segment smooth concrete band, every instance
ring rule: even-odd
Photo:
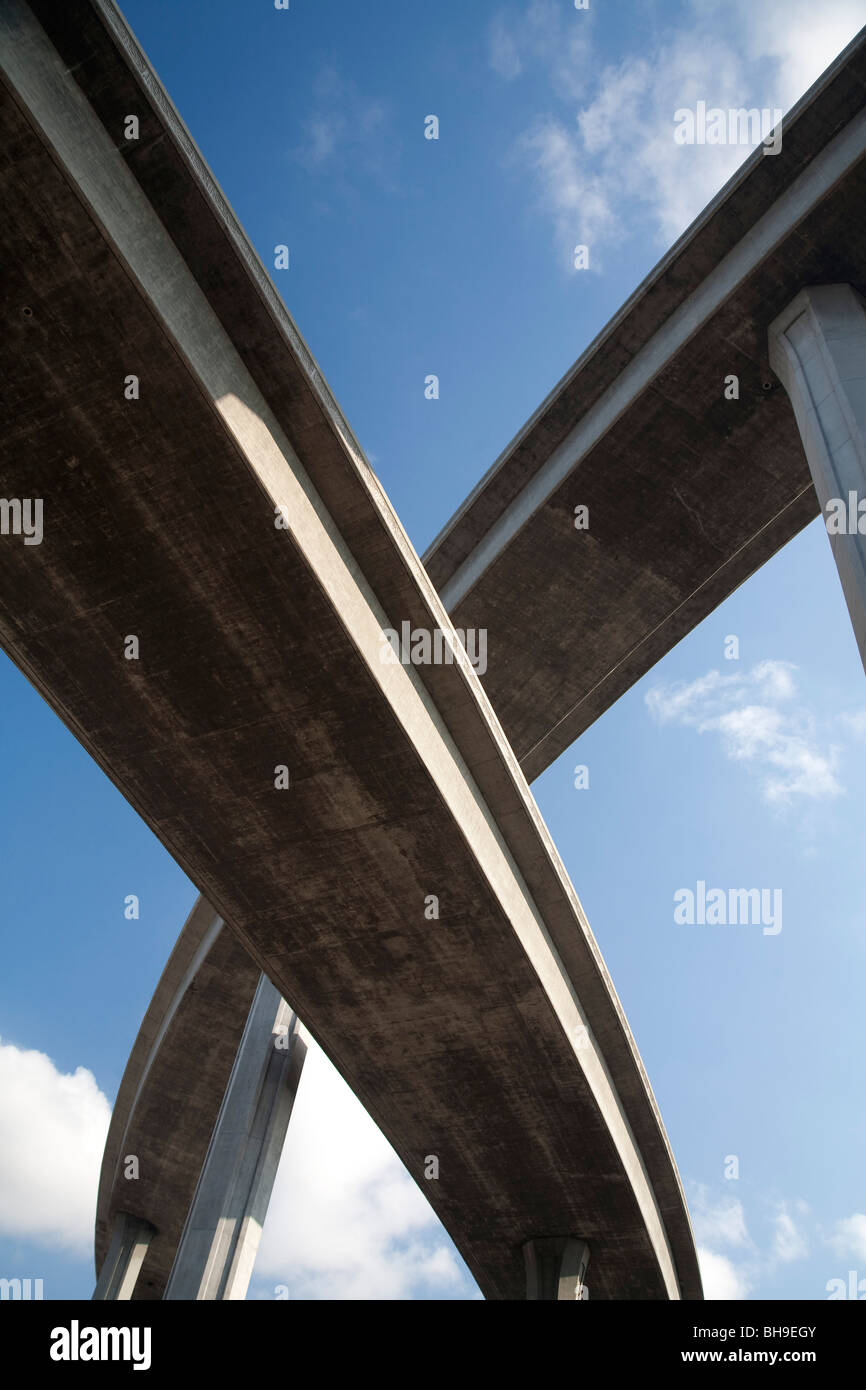
[[[114,1222],[109,1250],[100,1272],[92,1300],[117,1301],[131,1300],[137,1280],[155,1229],[150,1223],[128,1213],[119,1212]]]
[[[589,1298],[585,1280],[590,1253],[587,1243],[572,1237],[536,1239],[528,1242],[523,1246],[527,1283],[526,1300],[563,1301],[585,1301]]]
[[[866,669],[866,515],[860,531],[858,503],[866,499],[866,306],[862,297],[849,285],[824,285],[804,289],[771,325],[769,335],[771,363],[790,397],[825,522],[862,661]]]
[[[261,976],[165,1293],[166,1300],[244,1300],[248,1288],[306,1052],[298,1020],[265,975]]]

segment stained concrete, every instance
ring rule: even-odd
[[[381,664],[381,632],[400,623],[449,629],[447,615],[282,306],[184,132],[122,33],[109,42],[101,5],[36,6],[62,50],[57,56],[27,24],[25,7],[10,3],[3,11],[20,29],[5,45],[3,186],[17,217],[2,229],[11,279],[7,372],[17,413],[0,470],[3,493],[46,498],[45,539],[40,547],[0,546],[0,641],[156,833],[323,1046],[424,1189],[489,1298],[524,1296],[523,1244],[543,1231],[570,1231],[591,1244],[596,1297],[701,1297],[695,1250],[675,1166],[642,1065],[590,930],[511,751],[473,672],[451,666],[410,669]],[[141,109],[143,136],[134,150],[122,142],[122,116]],[[144,389],[134,406],[122,398],[122,375],[138,368]],[[291,791],[275,790],[274,768],[289,765]],[[139,635],[140,660],[124,660],[124,637]],[[427,1154],[440,1157],[438,1182],[422,1178]],[[442,905],[435,924],[423,915],[431,891]],[[274,527],[275,506],[286,511],[289,530]]]

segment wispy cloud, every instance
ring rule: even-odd
[[[752,1264],[754,1259],[754,1249],[748,1233],[744,1209],[739,1199],[726,1195],[721,1198],[713,1197],[704,1184],[694,1184],[690,1200],[690,1209],[705,1297],[710,1300],[741,1300],[747,1298],[753,1286]]]
[[[693,1184],[689,1203],[706,1299],[744,1300],[783,1266],[807,1258],[810,1248],[809,1234],[810,1210],[804,1201],[766,1200],[762,1202],[764,1235],[760,1244],[751,1237],[741,1199],[726,1193],[722,1196],[712,1193],[704,1184]]]
[[[809,1243],[802,1223],[808,1214],[808,1207],[804,1202],[799,1201],[792,1204],[785,1202],[780,1203],[774,1217],[774,1228],[771,1258],[778,1263],[787,1263],[806,1258],[809,1252]]]
[[[511,80],[519,76],[522,71],[522,63],[516,35],[509,26],[502,15],[498,14],[491,23],[488,34],[488,59],[490,67],[504,79]]]
[[[319,71],[313,83],[311,110],[303,126],[300,140],[290,151],[291,158],[312,174],[327,173],[330,186],[348,187],[354,174],[377,180],[391,192],[397,189],[394,172],[399,155],[399,144],[390,128],[387,108],[382,101],[365,96],[354,81],[343,77],[334,67],[325,67]]]
[[[553,97],[563,101],[576,102],[584,93],[592,57],[593,16],[591,12],[577,13],[557,0],[531,0],[530,4],[520,7],[512,5],[498,12],[488,28],[488,65],[505,80],[512,81],[528,69],[541,67]]]
[[[667,29],[650,50],[625,54],[617,64],[602,65],[593,46],[592,10],[579,13],[549,0],[537,0],[524,11],[506,10],[496,17],[488,32],[490,68],[511,83],[532,69],[542,70],[550,95],[549,105],[518,141],[518,154],[535,187],[539,204],[551,219],[563,264],[572,265],[573,245],[584,242],[595,248],[589,265],[601,266],[606,253],[624,238],[636,215],[655,229],[660,249],[676,239],[748,155],[750,149],[735,145],[677,145],[673,140],[674,113],[701,100],[722,108],[789,109],[862,26],[860,0],[827,0],[817,9],[812,0],[769,0],[756,11],[751,0],[735,0],[721,8],[715,0],[690,0],[676,34]]]
[[[581,157],[573,138],[560,121],[553,118],[539,121],[523,136],[519,144],[519,152],[533,167],[540,186],[540,201],[553,221],[558,245],[571,258],[577,245],[590,246],[590,268],[598,268],[596,251],[599,241],[618,236],[616,216],[610,201],[604,177],[594,173]]]
[[[838,1256],[844,1258],[853,1258],[866,1263],[866,1214],[858,1212],[837,1221],[828,1238],[828,1243]]]
[[[840,715],[840,721],[845,729],[858,740],[866,741],[866,710],[860,710],[849,713],[844,713]]]
[[[815,717],[802,702],[796,703],[795,666],[785,662],[763,661],[747,672],[724,675],[715,669],[692,682],[657,686],[646,692],[645,703],[658,724],[679,724],[701,733],[715,733],[720,737],[725,757],[744,764],[759,779],[764,801],[781,807],[800,799],[823,799],[839,795],[843,791],[836,774],[839,761],[839,747],[819,744]]]
[[[691,1215],[696,1238],[699,1242],[711,1247],[744,1247],[750,1245],[742,1203],[736,1198],[727,1196],[722,1199],[712,1199],[706,1186],[695,1186],[691,1206]]]

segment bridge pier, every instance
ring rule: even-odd
[[[587,1301],[588,1293],[585,1278],[590,1255],[587,1243],[572,1237],[557,1237],[531,1240],[524,1244],[523,1249],[526,1271],[526,1300],[565,1301]]]
[[[94,1301],[131,1300],[139,1274],[152,1238],[156,1234],[155,1229],[149,1222],[125,1212],[118,1212],[115,1218],[108,1252],[99,1274],[93,1297]]]
[[[866,302],[849,284],[830,284],[803,289],[771,324],[769,331],[770,362],[789,394],[822,511],[862,661],[866,669]]]
[[[244,1300],[248,1288],[306,1052],[299,1021],[266,976],[261,976],[164,1295],[166,1300]]]

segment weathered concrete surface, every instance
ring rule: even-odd
[[[457,600],[456,621],[489,625],[496,658],[485,683],[510,734],[528,719],[527,747],[542,729],[551,731],[524,759],[524,770],[532,776],[633,680],[815,513],[816,503],[783,394],[763,387],[772,378],[759,334],[768,275],[781,285],[792,279],[803,251],[788,232],[772,253],[748,299],[742,285],[733,303],[702,331],[703,348],[689,340],[679,354],[686,365],[674,370],[673,360],[649,388],[640,409],[653,411],[657,435],[645,434],[646,414],[625,441],[613,485],[608,482],[607,440],[580,462],[582,487],[592,487],[592,531],[607,519],[604,543],[609,561],[586,543],[576,577],[596,585],[589,597],[574,581],[574,538],[568,507],[563,504],[561,571],[550,564],[528,584],[511,572],[519,558],[536,567],[550,552],[532,540],[508,543],[501,564],[479,578],[477,591]],[[697,222],[577,364],[465,506],[427,558],[431,571],[451,587],[464,548],[514,501],[518,470],[540,469],[594,402],[602,399],[611,379],[651,342],[671,312],[693,296],[720,259],[742,250],[752,227],[771,212],[775,202],[858,109],[859,44],[815,86],[786,125],[782,159],[755,157]],[[742,398],[736,406],[719,398],[720,364],[741,375]],[[633,658],[611,663],[609,678],[597,681],[608,641],[620,658],[623,644],[633,643]],[[609,587],[603,599],[617,605],[596,633],[600,583]],[[835,192],[839,222],[853,188],[850,172]],[[696,384],[704,394],[705,411],[699,422],[687,401]],[[665,578],[641,587],[648,566],[664,566]],[[556,617],[556,633],[542,631],[544,617]],[[823,258],[835,253],[830,243],[816,246]],[[618,536],[617,504],[628,527]],[[556,723],[570,702],[575,706],[559,728]],[[684,448],[685,439],[697,441],[697,449]],[[736,322],[743,311],[756,321]],[[829,218],[825,199],[818,215]],[[583,681],[584,694],[568,682]],[[535,695],[524,698],[529,679]]]
[[[767,331],[770,323],[806,285],[841,281],[866,290],[866,158],[866,43],[863,32],[784,120],[781,154],[751,157],[579,359],[487,474],[423,558],[457,628],[488,628],[487,693],[529,780],[536,776],[677,642],[818,513],[818,505],[790,405],[768,361]],[[726,375],[739,375],[740,400],[724,399]],[[574,529],[574,507],[589,506],[589,531]]]
[[[570,1231],[592,1247],[594,1297],[701,1297],[695,1250],[676,1170],[640,1060],[582,910],[475,675],[460,666],[409,668],[381,663],[382,631],[401,624],[450,630],[446,613],[280,303],[182,129],[121,29],[109,43],[98,5],[37,6],[61,49],[59,58],[27,24],[26,9],[11,2],[3,8],[5,74],[2,186],[16,217],[3,225],[3,249],[11,274],[6,369],[16,413],[0,471],[2,495],[45,498],[45,540],[35,548],[6,537],[0,551],[0,640],[201,889],[325,1049],[423,1187],[489,1298],[524,1296],[523,1244],[550,1231]],[[121,133],[127,113],[141,111],[141,140],[127,147]],[[425,1155],[440,1157],[439,1182],[423,1183]],[[123,377],[140,375],[141,399],[124,400]],[[274,768],[291,768],[291,791],[275,790]],[[140,638],[138,661],[123,658],[128,633]],[[429,893],[440,896],[440,919],[423,914]],[[284,509],[290,529],[274,528],[274,507]]]
[[[162,1297],[261,972],[234,933],[224,928],[210,903],[200,898],[191,912],[163,972],[129,1058],[113,1110],[100,1177],[95,1233],[96,1271],[102,1272],[109,1248],[109,1238],[119,1214],[128,1212],[156,1227],[134,1294],[136,1300]],[[139,1178],[130,1180],[124,1175],[127,1155],[138,1157]]]
[[[866,507],[866,306],[862,297],[847,285],[824,285],[803,290],[769,328],[771,360],[790,397],[824,517],[862,662],[866,669],[866,515],[860,515],[861,503]]]

